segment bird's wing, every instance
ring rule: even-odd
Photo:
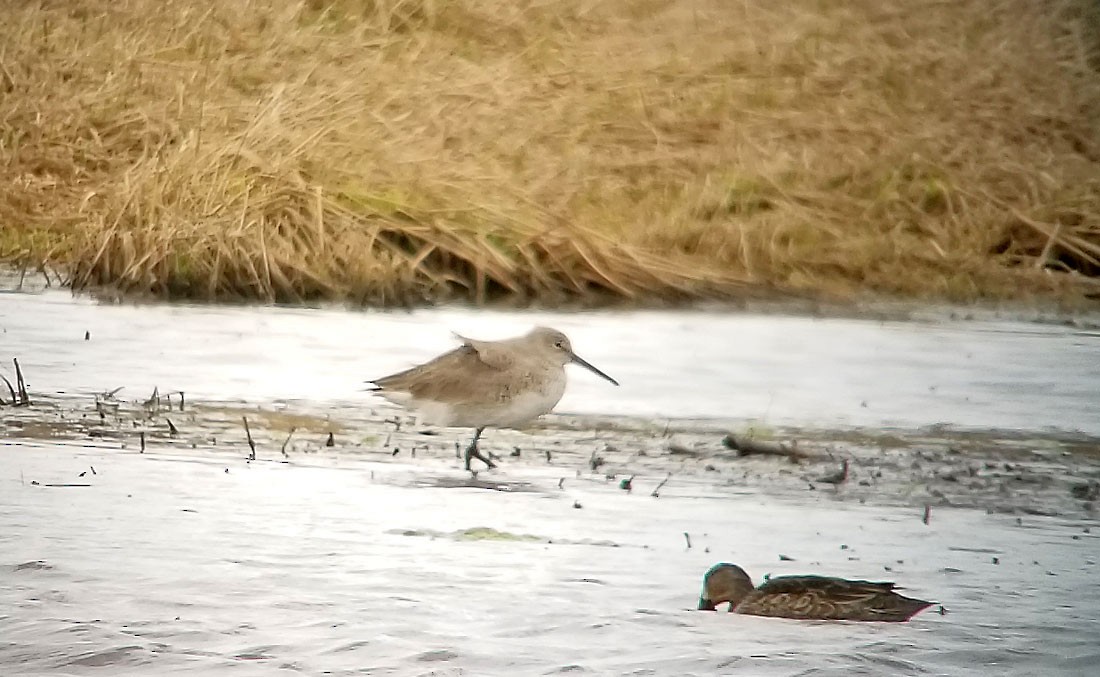
[[[470,388],[485,390],[486,399],[498,399],[496,384],[502,380],[504,368],[485,360],[475,346],[465,344],[416,367],[371,381],[379,391],[397,391],[406,392],[416,399],[444,402],[468,401]]]
[[[778,593],[802,592],[810,590],[815,590],[827,595],[842,599],[857,598],[872,594],[879,594],[892,591],[895,587],[894,582],[875,582],[860,580],[851,580],[833,577],[819,576],[782,576],[771,578],[760,586],[757,590]]]
[[[513,367],[516,362],[516,354],[514,350],[506,346],[504,341],[485,341],[473,339],[454,333],[455,337],[459,339],[463,345],[473,349],[477,354],[478,358],[487,365],[496,369],[505,370]]]
[[[918,600],[911,600],[894,592],[895,585],[891,582],[876,582],[817,576],[784,576],[773,578],[760,586],[736,607],[739,613],[797,618],[851,620],[890,620],[906,611],[911,611],[914,603],[928,605]]]

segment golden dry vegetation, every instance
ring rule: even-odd
[[[0,30],[0,259],[65,270],[74,285],[174,297],[291,301],[323,298],[392,305],[454,299],[553,303],[621,299],[648,302],[786,292],[844,298],[858,292],[952,300],[1047,298],[1063,300],[1094,294],[1100,269],[1100,7],[1092,0],[340,0],[83,0],[8,3]]]

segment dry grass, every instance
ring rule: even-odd
[[[42,2],[11,3],[0,26],[0,258],[68,269],[74,284],[190,298],[337,299],[390,304],[457,298],[556,302],[614,297],[640,300],[735,297],[761,288],[842,296],[857,291],[957,300],[1079,296],[1100,273],[1100,10],[1092,0],[752,0],[304,0]]]

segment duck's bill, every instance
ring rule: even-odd
[[[587,369],[593,373],[605,379],[618,387],[620,383],[574,353],[572,356],[572,361],[577,364]]]
[[[706,597],[701,597],[698,604],[698,610],[705,610],[712,611],[716,609],[716,605],[710,600],[705,598]]]

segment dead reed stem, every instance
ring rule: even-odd
[[[256,460],[256,446],[253,438],[251,434],[250,427],[246,416],[242,416],[243,424],[246,431],[247,444],[250,448],[250,453],[246,460]]]

